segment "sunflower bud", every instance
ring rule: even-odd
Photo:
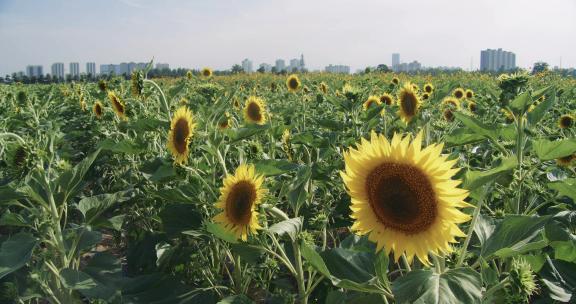
[[[144,85],[144,79],[143,72],[141,71],[134,71],[131,76],[131,92],[134,97],[141,97],[143,93]]]
[[[509,278],[509,282],[506,287],[506,293],[508,301],[512,303],[528,303],[531,296],[539,291],[535,278],[535,276],[532,271],[531,266],[527,261],[522,258],[512,260],[511,270],[508,277]]]

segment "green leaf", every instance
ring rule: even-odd
[[[517,158],[513,156],[502,160],[502,162],[496,167],[492,169],[484,171],[472,171],[470,170],[465,173],[463,187],[467,189],[472,191],[492,181],[505,174],[510,173],[513,169],[517,167]]]
[[[179,202],[184,203],[195,204],[199,203],[197,196],[199,192],[197,188],[190,184],[185,184],[175,188],[163,188],[156,191],[152,193],[152,195],[168,202]]]
[[[574,297],[574,293],[576,290],[576,264],[559,260],[552,260],[547,257],[547,262],[542,268],[539,273],[542,281],[547,288],[552,299],[562,302],[567,303]]]
[[[162,223],[163,229],[170,237],[181,233],[182,231],[199,229],[202,225],[202,216],[197,211],[195,205],[187,204],[167,204],[163,210],[159,214]]]
[[[288,189],[287,198],[293,209],[298,210],[302,204],[306,201],[308,194],[309,185],[312,174],[312,169],[308,166],[302,166],[298,171],[294,180],[289,184]]]
[[[80,189],[83,180],[88,171],[99,154],[100,152],[100,148],[93,153],[86,157],[73,168],[61,174],[58,179],[57,183],[61,188],[60,196],[65,204],[65,199],[75,196]]]
[[[60,271],[60,278],[63,284],[66,288],[78,291],[88,298],[95,299],[111,300],[116,294],[117,296],[117,291],[113,288],[100,284],[87,274],[81,271],[67,268]]]
[[[566,196],[570,198],[575,202],[576,202],[576,179],[574,178],[569,178],[571,179],[566,179],[562,181],[558,181],[549,183],[547,184],[548,188],[558,191],[558,195],[561,196]]]
[[[234,296],[229,296],[223,299],[216,304],[250,304],[254,303],[254,302],[244,295],[232,295]]]
[[[541,120],[544,116],[544,115],[550,111],[554,105],[556,100],[556,91],[554,88],[549,95],[549,97],[535,107],[532,111],[527,113],[528,120],[530,124],[535,124]],[[538,98],[543,94],[533,94],[533,98]],[[549,86],[535,93],[538,93],[543,90],[549,90]]]
[[[563,157],[570,155],[576,152],[576,139],[572,138],[558,141],[550,141],[546,139],[539,139],[534,141],[532,145],[534,151],[540,160],[546,161]]]
[[[232,143],[248,138],[257,134],[261,133],[270,128],[270,127],[269,123],[265,125],[250,125],[246,127],[237,129],[235,130],[227,130],[228,135],[229,133],[230,139],[230,143]]]
[[[551,216],[526,216],[515,215],[507,217],[498,223],[494,231],[482,247],[480,255],[485,258],[489,259],[497,256],[502,258],[524,253],[529,251],[542,248],[548,245],[546,241],[542,239],[542,233],[545,225],[549,220]]]
[[[533,103],[532,98],[530,92],[527,91],[517,96],[514,100],[509,103],[510,109],[516,114],[524,114],[531,104]]]
[[[299,168],[299,165],[286,160],[275,160],[269,159],[271,160],[261,160],[255,163],[256,172],[265,176],[274,176],[287,173],[295,170]]]
[[[446,147],[452,147],[464,145],[479,142],[485,140],[485,136],[478,134],[474,132],[470,132],[468,128],[461,128],[454,130],[451,134],[447,136],[445,141]]]
[[[24,266],[30,259],[33,251],[37,244],[37,240],[30,234],[21,232],[10,237],[0,245],[0,279]]]
[[[146,145],[136,143],[130,140],[124,140],[117,142],[113,140],[109,139],[105,139],[105,140],[101,142],[98,146],[99,148],[116,153],[134,154],[138,154],[146,151],[147,148]]]
[[[0,203],[9,202],[15,200],[23,199],[28,198],[26,194],[14,189],[8,185],[2,185],[4,186],[0,186]]]
[[[168,130],[170,125],[170,122],[153,118],[142,118],[135,121],[131,121],[128,125],[128,129],[134,129],[134,130],[143,132],[148,131],[156,131],[160,129]]]
[[[301,230],[303,225],[302,218],[298,217],[299,218],[293,218],[282,221],[273,225],[268,228],[269,232],[282,236],[287,233],[292,241],[295,241],[298,234]]]
[[[206,226],[206,230],[218,238],[219,238],[227,242],[234,244],[238,243],[238,241],[235,235],[220,225],[215,223],[207,223]]]
[[[108,194],[103,194],[87,197],[82,198],[78,204],[78,210],[84,215],[85,223],[90,224],[95,220],[105,211],[113,206],[114,204],[119,203],[126,201],[131,198],[126,195],[131,191],[121,191],[116,193]]]
[[[487,138],[495,138],[497,134],[495,127],[486,125],[475,118],[458,112],[454,112],[454,116],[464,124],[470,130],[479,135],[481,135]]]
[[[310,246],[305,242],[301,242],[301,253],[304,259],[310,263],[316,270],[328,278],[332,277],[328,269],[321,256],[317,253],[315,249]]]
[[[450,269],[441,274],[436,273],[430,270],[415,270],[410,272],[394,281],[392,285],[392,290],[395,297],[396,303],[424,303],[428,304],[435,303],[481,303],[482,293],[482,283],[480,274],[470,268],[458,268],[454,269]]]

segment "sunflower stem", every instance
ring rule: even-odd
[[[480,214],[481,209],[484,202],[484,198],[481,198],[478,202],[478,203],[475,210],[474,211],[472,219],[465,239],[462,248],[457,262],[455,268],[459,267],[464,261],[467,252],[467,248],[471,239],[476,223]]]
[[[284,212],[276,207],[272,206],[267,209],[270,214],[282,220],[287,220],[290,218]],[[267,206],[262,206],[265,207]]]
[[[160,93],[163,106],[166,113],[169,121],[171,121],[171,115],[165,95],[161,88],[159,86],[157,83],[149,79],[144,79],[144,82],[149,83],[153,86],[154,86],[156,90]]]
[[[297,274],[296,278],[298,287],[299,299],[299,304],[307,304],[307,295],[305,285],[305,279],[302,262],[302,258],[300,249],[298,241],[293,241],[292,244],[295,263],[296,273]]]
[[[24,139],[18,135],[14,133],[8,132],[4,133],[0,133],[0,137],[11,137],[17,140],[20,144],[24,145],[25,143]]]

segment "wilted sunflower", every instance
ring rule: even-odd
[[[474,92],[472,90],[468,89],[465,92],[465,94],[466,98],[470,99],[474,97]]]
[[[465,92],[464,89],[460,88],[456,88],[453,92],[453,96],[459,99],[461,99],[465,96]]]
[[[434,88],[434,86],[430,83],[426,83],[424,86],[424,91],[429,94],[433,92]]]
[[[458,99],[451,97],[445,97],[442,102],[442,106],[447,107],[451,107],[455,109],[460,109],[460,102]]]
[[[328,88],[327,84],[323,82],[321,82],[319,88],[320,86],[320,90],[323,94],[327,94]]]
[[[103,106],[101,102],[100,101],[96,101],[93,106],[93,112],[96,117],[96,118],[100,119],[102,117],[103,113]]]
[[[560,117],[558,121],[558,126],[562,129],[564,129],[572,127],[574,124],[574,116],[569,114],[565,114]]]
[[[469,111],[475,113],[477,110],[477,106],[475,102],[471,101],[469,101],[467,105]]]
[[[254,96],[250,96],[247,100],[244,107],[244,119],[249,123],[254,123],[260,125],[265,124],[267,119],[266,114],[265,104],[264,100],[258,97]]]
[[[231,120],[230,115],[228,112],[225,112],[223,117],[219,120],[218,124],[218,128],[222,130],[225,129],[229,128],[231,124]]]
[[[287,78],[286,83],[286,85],[289,91],[292,92],[297,92],[301,85],[301,83],[297,75],[293,74],[292,74]]]
[[[267,191],[262,185],[263,181],[263,177],[256,174],[255,169],[253,165],[240,165],[236,170],[234,175],[227,175],[223,182],[223,187],[220,188],[220,196],[218,201],[214,206],[223,210],[213,218],[213,221],[220,224],[226,229],[242,240],[246,242],[248,234],[256,234],[258,229],[262,228],[258,222],[258,213],[256,210],[257,205],[260,204]]]
[[[556,162],[559,166],[568,167],[576,160],[576,154],[571,154],[573,155],[570,155],[556,159]]]
[[[399,79],[397,77],[393,77],[391,81],[392,84],[394,85],[398,85],[399,83]]]
[[[369,98],[364,102],[363,106],[364,110],[370,109],[369,108],[373,105],[379,105],[381,104],[380,99],[378,96],[369,96]]]
[[[471,206],[463,201],[468,195],[468,191],[457,187],[461,181],[451,179],[460,170],[452,168],[457,160],[447,160],[447,156],[441,154],[443,144],[433,144],[421,150],[422,131],[410,143],[410,136],[403,137],[396,133],[390,142],[383,136],[372,132],[370,140],[362,139],[356,149],[352,148],[344,153],[345,169],[341,174],[351,199],[352,217],[354,221],[351,229],[361,235],[367,234],[370,241],[377,243],[377,250],[385,249],[386,255],[393,251],[396,262],[404,252],[409,263],[416,257],[424,264],[429,265],[428,252],[438,255],[453,252],[450,243],[456,243],[455,236],[466,236],[456,225],[470,220],[470,216],[461,212],[459,208]]]
[[[390,94],[386,93],[383,93],[380,98],[380,102],[389,106],[393,104],[394,103],[394,99],[393,98]]]
[[[201,75],[206,78],[212,77],[213,73],[212,69],[211,69],[207,67],[206,67],[201,70]]]
[[[397,101],[399,108],[398,113],[401,118],[404,122],[409,123],[416,114],[418,113],[420,105],[420,100],[417,94],[413,89],[411,83],[406,83],[400,90],[398,96]]]
[[[188,159],[189,149],[188,145],[193,135],[196,125],[191,111],[186,107],[182,105],[175,113],[171,121],[171,128],[168,135],[167,147],[174,158],[174,162],[178,164],[186,164]]]
[[[112,91],[108,91],[108,97],[112,105],[112,107],[117,116],[122,119],[125,120],[127,119],[126,114],[126,109],[125,105],[121,99]]]
[[[443,116],[446,121],[451,122],[454,120],[454,115],[451,109],[449,108],[445,108],[443,112]]]

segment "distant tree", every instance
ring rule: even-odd
[[[549,66],[548,63],[544,62],[536,62],[534,65],[532,70],[532,74],[537,74],[542,72],[547,71]]]
[[[366,67],[364,71],[365,74],[369,74],[371,72],[371,68],[370,67]]]
[[[379,64],[376,69],[376,71],[386,73],[391,71],[387,65],[385,64]]]
[[[298,72],[298,68],[297,67],[293,67],[291,72],[293,73],[297,73]]]
[[[257,72],[262,73],[266,72],[265,71],[265,68],[262,66],[260,66],[257,70]]]
[[[231,69],[231,73],[234,74],[242,73],[243,71],[243,70],[242,66],[241,66],[237,64],[236,64],[234,65],[233,65]]]

